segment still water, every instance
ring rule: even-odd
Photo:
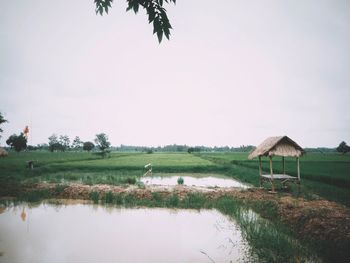
[[[248,259],[249,247],[243,239],[240,230],[234,221],[215,210],[181,210],[146,208],[132,209],[83,204],[63,205],[41,204],[35,207],[19,206],[2,209],[0,213],[0,262],[31,262],[35,263],[46,262],[189,262],[241,262]]]
[[[148,185],[162,185],[173,186],[178,184],[177,181],[180,176],[184,179],[184,185],[190,186],[211,187],[229,187],[248,188],[248,186],[236,180],[230,178],[226,178],[213,176],[200,177],[184,176],[179,175],[177,176],[155,176],[143,177],[139,180]]]

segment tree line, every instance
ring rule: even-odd
[[[224,146],[220,147],[214,146],[215,147],[201,146],[196,146],[180,145],[176,144],[161,146],[153,147],[143,146],[139,146],[123,145],[123,144],[119,146],[121,147],[113,147],[114,150],[124,152],[149,152],[147,153],[154,152],[186,152],[190,153],[197,152],[250,152],[253,148],[254,150],[254,146],[250,145],[244,146],[246,145],[242,145],[239,147],[234,147]]]
[[[124,152],[144,152],[148,153],[159,152],[186,152],[190,153],[201,152],[249,152],[256,148],[252,145],[242,145],[238,147],[230,147],[228,146],[218,147],[178,145],[176,144],[154,147],[123,145],[123,144],[118,147],[112,147],[107,135],[103,133],[96,134],[94,141],[82,141],[78,135],[71,141],[67,135],[62,135],[52,134],[48,139],[48,143],[38,144],[37,146],[27,145],[28,141],[23,131],[18,134],[13,134],[6,140],[6,144],[12,149],[18,152],[25,150],[47,150],[52,152],[63,151],[87,151],[89,152],[95,149],[99,149],[101,156],[107,156],[111,150],[114,150]],[[343,154],[350,152],[350,148],[344,140],[335,148],[306,148],[306,152],[332,152],[336,151]],[[2,125],[8,122],[0,111],[0,140],[3,130]]]

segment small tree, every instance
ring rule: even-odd
[[[8,122],[6,119],[5,120],[1,112],[0,113],[0,140],[1,138],[1,134],[3,131],[1,127],[1,124]]]
[[[78,136],[76,136],[73,141],[72,144],[72,148],[76,149],[77,150],[82,148],[83,144],[83,143]]]
[[[51,135],[48,139],[50,141],[48,142],[49,146],[49,150],[52,152],[54,151],[61,150],[62,147],[58,140],[58,138],[56,134]]]
[[[27,145],[27,140],[23,133],[22,132],[19,136],[15,134],[11,135],[6,141],[6,142],[10,147],[15,149],[15,151],[19,152],[25,149],[26,149]]]
[[[343,154],[347,154],[345,153],[350,152],[350,148],[346,143],[345,141],[342,141],[336,149],[337,151]]]
[[[99,133],[101,134],[97,134],[96,137],[95,142],[98,148],[102,151],[104,151],[110,147],[110,142],[108,140],[108,136],[104,133]]]
[[[60,150],[64,151],[68,150],[70,147],[70,140],[68,136],[66,135],[61,135],[59,141],[60,145],[61,143],[62,149]]]
[[[101,153],[100,153],[103,158],[106,157],[107,153],[109,153],[108,147],[109,149],[110,145],[110,142],[108,140],[108,136],[104,133],[99,133],[101,134],[97,134],[96,137],[95,142],[97,146],[101,151]]]
[[[86,142],[84,142],[83,145],[83,150],[90,152],[95,146],[92,142],[88,141]]]

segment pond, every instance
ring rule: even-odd
[[[235,221],[215,210],[191,210],[152,208],[119,208],[85,204],[55,205],[43,203],[35,207],[21,206],[9,207],[0,211],[0,262],[7,262],[100,262],[241,262],[249,258],[249,247],[242,237],[241,232]]]
[[[140,177],[140,181],[147,185],[158,185],[173,186],[178,184],[177,180],[181,177],[184,181],[184,185],[190,186],[211,187],[230,187],[245,188],[249,188],[249,186],[241,182],[225,176],[213,174],[178,174],[175,176],[172,174],[157,174],[153,176]]]

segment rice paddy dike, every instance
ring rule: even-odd
[[[335,155],[307,154],[301,161],[301,171],[302,185],[300,193],[292,184],[287,190],[278,188],[278,194],[270,194],[267,189],[257,188],[259,181],[256,161],[248,161],[245,153],[204,153],[195,155],[184,153],[156,153],[152,154],[136,153],[113,153],[110,158],[103,159],[91,153],[66,152],[62,153],[34,152],[12,153],[6,158],[0,159],[0,192],[2,208],[22,201],[34,203],[44,200],[89,200],[94,203],[128,207],[159,207],[193,209],[215,209],[236,219],[241,227],[259,262],[281,262],[279,261],[300,262],[305,261],[346,262],[350,255],[350,229],[349,188],[345,186],[349,183],[350,155]],[[247,189],[233,188],[203,187],[187,185],[163,186],[146,185],[138,182],[144,171],[143,166],[148,163],[153,163],[153,174],[191,175],[199,178],[208,174],[229,177],[254,186]],[[259,215],[259,220],[250,220],[246,215],[250,210]],[[293,160],[287,160],[287,172],[293,175]],[[34,170],[25,167],[28,160],[34,160]],[[276,161],[275,170],[280,169]],[[267,169],[267,164],[263,164],[263,169]],[[338,182],[345,182],[344,186]]]

